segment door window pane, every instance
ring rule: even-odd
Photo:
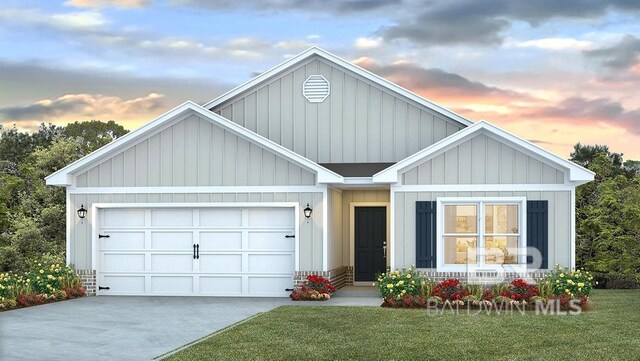
[[[444,232],[449,234],[452,233],[464,233],[477,234],[477,205],[444,205],[445,219],[445,228]]]
[[[485,239],[485,264],[518,264],[518,245],[519,237],[515,236],[487,236]]]
[[[476,264],[476,257],[477,237],[444,237],[444,256],[446,264]]]
[[[519,214],[518,205],[507,205],[489,204],[485,206],[485,233],[490,234],[519,234],[519,226],[518,222]]]

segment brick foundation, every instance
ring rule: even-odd
[[[428,278],[437,282],[440,282],[450,278],[456,278],[465,283],[486,285],[504,282],[509,282],[517,278],[521,278],[526,280],[536,282],[543,278],[549,271],[542,271],[526,272],[525,274],[515,273],[493,272],[477,272],[473,273],[467,272],[439,272],[431,270],[416,270],[421,274]]]
[[[96,296],[96,274],[95,270],[75,270],[76,274],[81,278],[82,283],[86,290],[88,296]]]
[[[337,289],[353,284],[353,267],[347,266],[343,266],[325,272],[321,271],[300,271],[294,272],[294,286],[298,288],[308,275],[319,275],[329,279],[333,286]]]

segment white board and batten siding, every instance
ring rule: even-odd
[[[231,295],[240,290],[242,295],[267,295],[258,290],[258,279],[263,280],[265,286],[278,280],[291,282],[296,261],[300,271],[323,271],[323,226],[325,187],[316,185],[315,174],[293,162],[256,145],[196,115],[191,115],[79,173],[75,178],[75,186],[68,188],[69,235],[68,260],[77,269],[93,269],[115,282],[118,268],[130,265],[139,271],[144,257],[144,277],[129,277],[130,287],[140,287],[141,278],[145,280],[144,289],[122,291],[139,294],[214,294],[206,289],[224,281]],[[181,247],[179,252],[174,249],[175,262],[169,262],[165,250],[158,250],[154,245],[155,238],[167,233],[177,236],[172,242],[192,243],[197,235],[208,235],[207,224],[194,223],[185,230],[181,226],[176,229],[157,227],[153,214],[160,215],[159,211],[144,205],[157,204],[176,216],[167,218],[168,223],[181,219],[182,215],[238,208],[237,204],[250,205],[249,216],[255,210],[265,215],[274,213],[272,204],[295,204],[300,211],[308,204],[315,210],[309,223],[298,218],[296,239],[301,240],[296,256],[291,255],[289,246],[277,250],[288,254],[261,258],[255,252],[270,252],[276,250],[254,249],[257,240],[250,237],[261,229],[254,229],[251,216],[238,229],[242,229],[241,247],[226,251],[235,252],[235,257],[224,258],[230,269],[242,268],[242,272],[230,278],[211,274],[205,269],[213,263],[204,261],[211,257],[223,260],[219,253],[204,254],[207,245],[201,243],[201,258],[191,265],[193,273],[188,273],[186,260],[193,250],[189,247]],[[117,241],[120,236],[127,235],[132,243],[144,241],[144,248],[129,249],[138,255],[102,259],[107,272],[100,268],[100,258],[112,251],[119,252],[124,249],[100,249],[100,242],[94,247],[92,240],[100,231],[117,231],[117,224],[109,225],[99,209],[94,210],[94,204],[121,204],[135,207],[148,215],[135,232],[116,233],[110,240]],[[74,211],[82,205],[91,212],[85,220],[79,220]],[[175,293],[162,288],[162,282],[174,283]],[[163,278],[159,274],[170,274],[174,271],[181,271],[172,278]],[[259,271],[267,263],[274,264],[271,271]],[[191,209],[184,210],[184,204],[195,204]],[[243,263],[232,263],[239,258],[246,259]],[[98,279],[98,286],[104,286],[103,279]],[[286,232],[280,228],[268,231]]]
[[[406,171],[401,175],[402,186],[393,187],[394,266],[398,268],[407,267],[415,263],[416,245],[416,201],[435,201],[440,197],[463,197],[471,199],[475,197],[524,197],[528,200],[547,200],[549,209],[549,243],[548,266],[553,267],[556,263],[566,266],[572,265],[572,210],[574,206],[572,198],[572,188],[565,185],[565,171],[551,166],[491,137],[480,134]],[[424,185],[429,189],[421,189]]]
[[[194,186],[266,186],[315,185],[315,174],[226,130],[196,115],[191,116],[79,174],[76,179],[76,187],[171,187]]]
[[[563,184],[565,180],[565,173],[561,170],[542,162],[488,136],[480,134],[449,150],[405,172],[402,177],[403,185],[439,184]]]
[[[408,267],[416,263],[416,201],[436,201],[438,197],[492,197],[525,197],[529,200],[548,200],[549,239],[548,264],[552,268],[556,263],[568,267],[571,263],[571,191],[564,190],[562,191],[504,191],[496,192],[492,191],[458,192],[394,192],[394,243],[394,259],[396,268]]]
[[[462,129],[463,125],[445,116],[381,87],[362,77],[314,55],[307,60],[215,107],[213,111],[309,159],[318,163],[396,162]],[[312,103],[306,99],[303,92],[303,83],[312,75],[321,75],[330,83],[330,94],[323,102]]]
[[[189,295],[212,296],[287,296],[286,288],[292,288],[295,259],[295,238],[285,237],[295,234],[295,208],[253,207],[249,208],[221,207],[200,208],[107,208],[98,210],[99,234],[109,236],[98,239],[97,272],[97,284],[110,290],[100,290],[97,294],[118,295]]]

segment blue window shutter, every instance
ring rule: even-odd
[[[543,258],[542,259],[541,269],[548,269],[548,201],[544,200],[545,201],[527,201],[527,214],[526,218],[527,234],[527,247],[533,247],[539,250]],[[527,264],[531,264],[533,259],[529,256],[527,258]]]
[[[436,268],[436,250],[437,238],[436,227],[437,223],[436,216],[436,201],[416,201],[416,268]]]

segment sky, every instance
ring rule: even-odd
[[[202,104],[314,45],[322,48],[390,80],[474,121],[486,120],[567,158],[575,143],[608,145],[612,151],[624,153],[624,158],[640,160],[640,0],[547,0],[529,1],[507,0],[451,0],[447,1],[369,0],[328,1],[316,0],[165,0],[96,0],[38,1],[3,0],[0,9],[0,125],[34,131],[42,122],[64,125],[70,122],[90,120],[115,121],[132,130],[187,100]]]

